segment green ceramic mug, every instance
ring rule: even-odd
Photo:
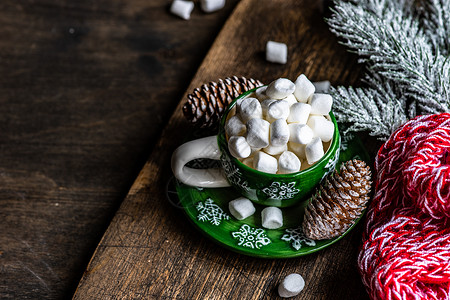
[[[334,170],[339,157],[340,143],[340,136],[335,118],[330,111],[330,117],[335,126],[334,134],[330,145],[324,156],[311,167],[299,172],[288,174],[271,174],[258,171],[244,164],[230,154],[224,129],[228,114],[232,111],[238,100],[250,96],[255,89],[242,94],[232,102],[225,112],[220,125],[218,135],[199,139],[185,143],[176,149],[172,156],[172,169],[176,178],[187,185],[210,188],[225,187],[233,186],[245,197],[259,204],[268,206],[285,207],[291,206],[309,198],[315,188],[326,175]],[[222,168],[218,169],[195,169],[185,166],[189,161],[203,158],[220,160]]]

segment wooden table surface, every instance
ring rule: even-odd
[[[360,239],[360,226],[335,245],[315,254],[295,259],[275,260],[251,258],[223,249],[198,233],[166,194],[166,186],[172,176],[169,163],[171,153],[182,141],[189,124],[182,117],[180,108],[187,92],[203,83],[232,75],[254,77],[266,82],[279,77],[295,78],[299,73],[305,73],[313,80],[329,80],[334,84],[352,84],[358,81],[360,70],[355,57],[347,53],[328,30],[319,6],[311,0],[228,0],[225,9],[213,14],[204,14],[197,8],[188,22],[167,13],[171,1],[115,0],[78,1],[42,0],[5,0],[0,3],[0,110],[1,114],[0,153],[0,299],[125,299],[271,299],[276,297],[276,285],[287,273],[298,272],[304,276],[307,285],[298,299],[367,299],[356,266],[356,254]],[[270,64],[264,60],[264,44],[269,39],[284,42],[289,46],[289,62],[285,65]]]

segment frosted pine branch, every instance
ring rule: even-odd
[[[428,37],[433,45],[435,51],[440,51],[444,55],[450,55],[450,0],[428,0],[424,1],[424,5],[422,11],[423,20],[425,32]]]
[[[418,112],[427,114],[450,111],[450,63],[439,51],[435,51],[428,37],[420,27],[419,20],[410,1],[368,0],[361,0],[351,2],[337,1],[332,18],[328,20],[331,30],[344,40],[343,44],[359,54],[362,62],[368,63],[369,67],[388,81],[394,82],[403,92],[405,96],[417,102]]]
[[[335,100],[333,106],[333,111],[337,118],[338,122],[349,125],[344,134],[351,132],[367,131],[370,135],[375,136],[382,140],[386,140],[397,127],[407,121],[404,104],[400,101],[395,99],[395,95],[391,94],[392,91],[382,92],[372,88],[351,88],[339,87],[337,88],[331,88],[331,94]]]

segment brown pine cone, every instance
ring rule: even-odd
[[[306,237],[315,240],[328,239],[336,237],[344,233],[362,213],[368,203],[371,186],[371,172],[369,167],[362,161],[354,159],[346,162],[341,165],[339,173],[336,171],[325,178],[316,191],[306,209],[302,227]]]
[[[188,99],[183,108],[183,113],[187,120],[191,122],[194,126],[202,128],[212,128],[217,127],[225,109],[236,97],[245,92],[252,89],[263,85],[260,81],[251,78],[239,77],[234,76],[224,79],[226,80],[219,79],[218,83],[212,82],[203,85],[199,88],[194,89],[193,93],[188,95]]]

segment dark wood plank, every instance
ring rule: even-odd
[[[168,13],[169,0],[79,0],[75,1],[49,0],[2,0],[0,4],[0,276],[0,299],[61,299],[71,297],[100,239],[147,158],[179,100],[237,0],[228,0],[225,8],[218,13],[207,15],[197,9],[188,23]]]
[[[277,296],[276,287],[281,278],[292,272],[303,274],[307,284],[299,299],[366,299],[367,297],[356,268],[356,253],[360,238],[359,227],[335,245],[315,254],[300,258],[281,260],[266,260],[239,255],[218,246],[198,233],[190,224],[174,201],[166,193],[166,186],[172,175],[170,169],[170,157],[172,152],[185,138],[188,126],[181,113],[182,100],[174,113],[149,159],[129,192],[102,239],[78,287],[74,299],[102,298],[107,299],[272,299]],[[258,78],[266,82],[279,77],[295,78],[298,74],[304,72],[313,80],[330,80],[335,83],[356,83],[360,70],[354,57],[345,52],[328,30],[315,0],[242,0],[218,37],[189,86],[187,92],[205,82],[232,75]],[[268,39],[287,43],[289,48],[289,63],[285,65],[269,64],[264,59],[264,46]]]

